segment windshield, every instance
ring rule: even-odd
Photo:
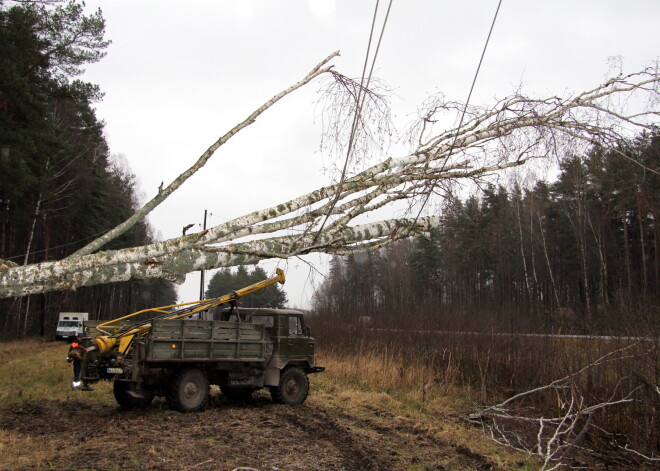
[[[59,321],[58,326],[59,327],[77,327],[81,324],[77,321]]]
[[[303,335],[302,327],[299,316],[289,316],[289,335],[292,336],[298,336]]]

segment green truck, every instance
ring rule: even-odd
[[[255,290],[253,285],[217,299],[142,311],[96,326],[97,332],[109,334],[87,339],[83,366],[83,382],[87,384],[102,380],[113,380],[115,400],[124,408],[147,407],[155,396],[164,396],[170,408],[184,412],[196,411],[204,408],[208,400],[210,384],[218,385],[224,395],[231,399],[245,399],[258,389],[268,388],[274,402],[292,405],[300,404],[306,399],[309,389],[308,374],[322,372],[325,368],[315,365],[315,352],[316,342],[299,311],[283,309],[245,309],[236,307],[236,301],[244,294]],[[146,314],[157,314],[132,324],[126,318]],[[261,283],[283,282],[284,274],[278,271],[278,275]],[[189,319],[193,315],[201,313],[214,320]]]

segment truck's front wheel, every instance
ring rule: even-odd
[[[271,396],[275,402],[290,405],[295,405],[303,403],[308,395],[309,387],[309,381],[305,372],[301,369],[294,366],[289,366],[281,373],[279,385],[270,388]]]
[[[168,387],[166,395],[167,402],[170,408],[183,412],[189,412],[201,410],[205,407],[208,398],[209,390],[209,382],[207,377],[201,370],[195,369],[184,369],[176,373]]]
[[[137,387],[136,383],[128,381],[115,381],[113,385],[113,391],[117,402],[121,407],[126,409],[143,408],[147,407],[151,402],[154,396],[153,391],[146,389]]]

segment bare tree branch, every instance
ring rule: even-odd
[[[610,363],[638,357],[629,353],[640,343],[635,343],[610,352],[598,358],[575,372],[547,384],[515,395],[496,405],[485,408],[479,412],[469,416],[468,420],[480,423],[490,438],[498,443],[538,457],[543,460],[542,471],[549,471],[564,467],[571,452],[583,438],[593,425],[593,419],[596,413],[602,410],[633,402],[635,393],[646,386],[640,385],[625,392],[620,391],[621,379],[607,399],[592,405],[587,404],[578,384],[579,377],[588,371]],[[557,398],[557,415],[553,417],[536,417],[526,408],[520,405],[521,401],[532,396],[550,392]],[[640,456],[652,460],[638,452],[634,452]]]

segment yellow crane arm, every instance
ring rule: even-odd
[[[277,283],[285,283],[284,271],[278,268],[275,276],[266,279],[217,298],[141,310],[130,314],[98,325],[96,329],[108,335],[100,336],[93,339],[93,345],[88,351],[96,350],[101,354],[109,352],[118,344],[121,353],[126,353],[134,337],[147,335],[151,328],[151,322],[142,324],[124,331],[118,332],[124,325],[118,323],[147,312],[158,313],[156,317],[164,319],[183,319],[198,313],[229,302],[236,301],[243,296],[247,295]],[[187,306],[192,306],[177,313],[176,308],[183,308]]]

